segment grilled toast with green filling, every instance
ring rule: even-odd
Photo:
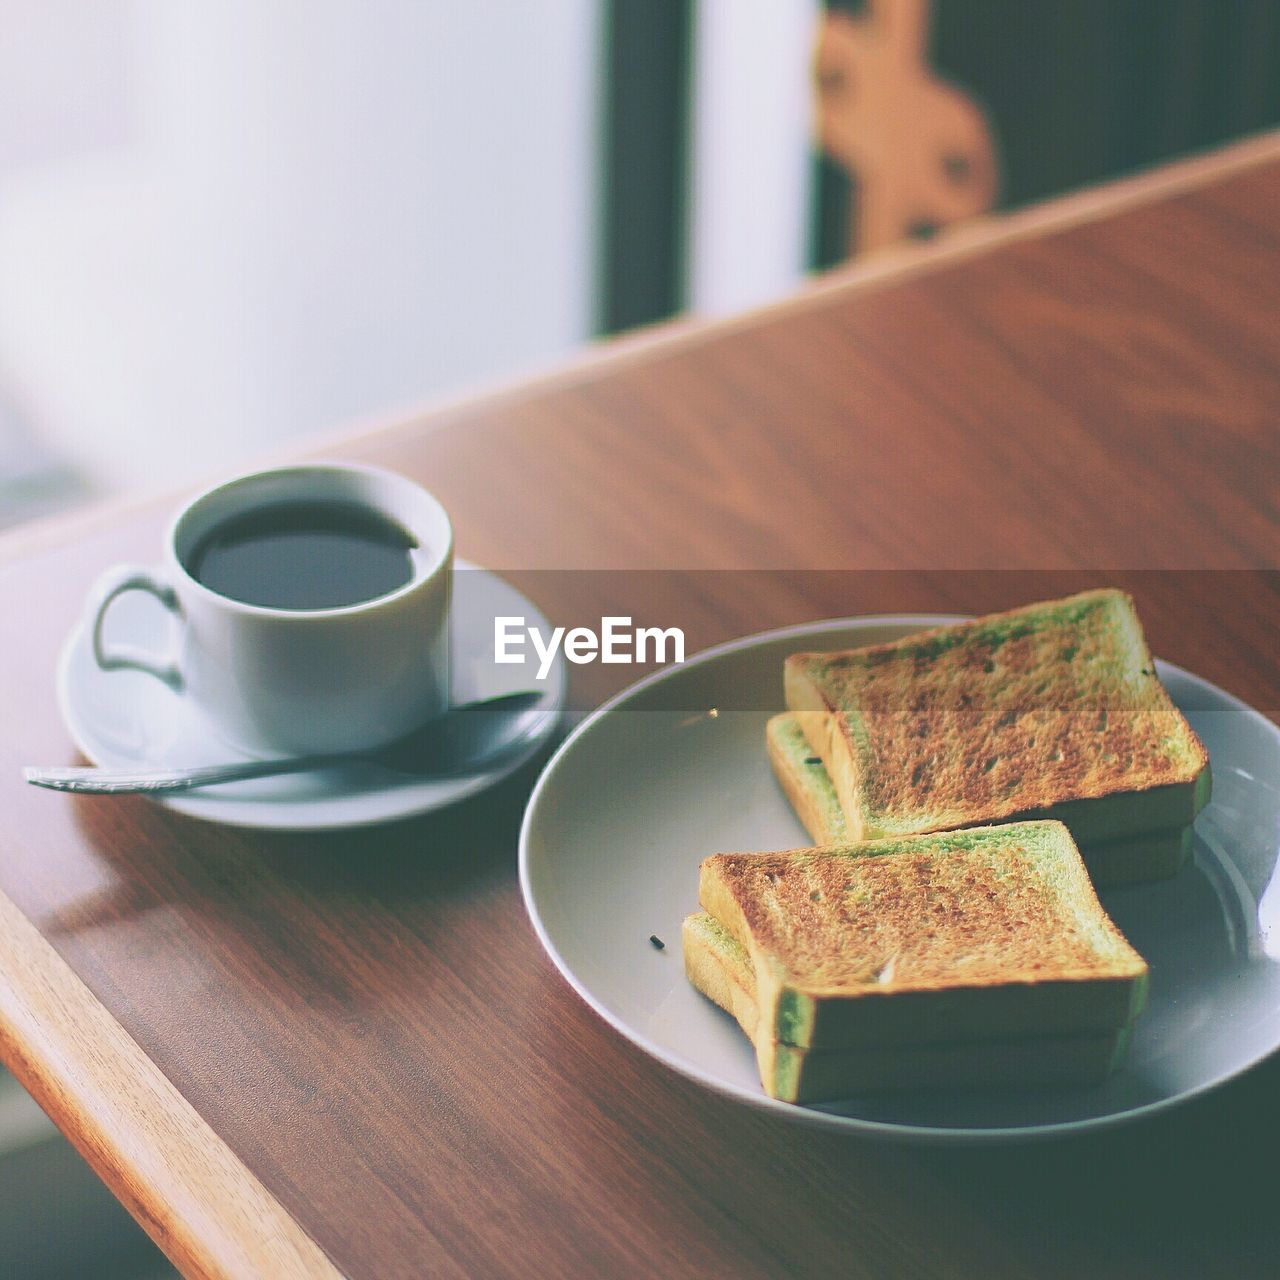
[[[700,903],[749,954],[761,1037],[801,1048],[842,1049],[1116,1031],[1133,1020],[1145,1001],[1148,968],[1103,911],[1069,831],[1059,822],[1041,821],[772,854],[719,854],[701,863]]]
[[[754,972],[747,951],[708,913],[696,913],[683,922],[683,948],[686,971],[694,987],[735,1018],[754,1045],[763,1089],[772,1097],[795,1103],[826,1101],[868,1092],[928,1088],[955,1088],[1098,1083],[1121,1062],[1129,1039],[1129,1027],[1105,1032],[1005,1040],[821,1051],[798,1048],[759,1034]]]
[[[850,840],[899,836],[1029,817],[1060,818],[1083,845],[1188,826],[1209,798],[1210,778],[1207,751],[1158,680],[1131,598],[1118,590],[1096,590],[910,636],[888,644],[832,653],[798,653],[785,660],[785,702],[799,717],[813,754],[822,759],[841,806]]]
[[[766,730],[766,744],[771,763],[782,789],[817,846],[847,842],[849,837],[843,810],[821,758],[815,755],[794,712],[771,717]],[[1151,832],[1084,846],[1080,849],[1094,886],[1100,888],[1157,880],[1175,875],[1186,861],[1192,841],[1192,827]]]

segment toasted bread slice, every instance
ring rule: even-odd
[[[821,758],[814,754],[795,713],[783,713],[770,719],[765,733],[768,754],[779,783],[816,846],[848,842],[848,827],[839,801]],[[1192,827],[1150,832],[1121,839],[1081,846],[1081,852],[1093,883],[1097,889],[1173,877],[1186,862],[1192,840]]]
[[[683,943],[686,972],[696,988],[735,1018],[754,1044],[763,1088],[770,1096],[790,1102],[826,1101],[862,1093],[919,1088],[958,1088],[1097,1083],[1120,1063],[1129,1040],[1129,1028],[1093,1034],[1037,1037],[1015,1040],[822,1051],[801,1049],[766,1037],[758,1040],[754,974],[748,954],[711,915],[700,912],[684,920]]]
[[[1043,821],[773,854],[720,854],[703,861],[699,901],[750,956],[760,1025],[757,1036],[803,1048],[853,1048],[1113,1031],[1132,1020],[1144,1003],[1148,968],[1102,910],[1071,836],[1062,823]]]
[[[1160,684],[1130,597],[1116,590],[1099,590],[929,631],[888,644],[841,652],[794,654],[785,663],[786,702],[800,719],[813,753],[822,759],[839,799],[851,840],[899,836],[1027,817],[1058,817],[1083,844],[1185,827],[1209,798],[1210,778],[1206,749]]]

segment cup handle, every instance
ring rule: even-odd
[[[91,598],[93,654],[99,668],[105,671],[130,669],[140,671],[153,676],[176,690],[182,688],[183,678],[174,658],[153,655],[135,647],[125,645],[108,647],[103,638],[104,623],[112,602],[120,595],[135,590],[148,592],[180,620],[184,616],[174,588],[153,572],[139,566],[123,565],[108,571],[96,584]]]

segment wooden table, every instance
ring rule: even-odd
[[[154,558],[166,504],[105,511],[10,538],[0,586],[4,654],[0,959],[0,1045],[4,1059],[173,1259],[190,1275],[508,1276],[1241,1277],[1277,1274],[1280,1237],[1273,1182],[1280,1133],[1280,1063],[1272,1062],[1176,1114],[1084,1140],[979,1151],[930,1151],[850,1140],[743,1110],[654,1064],[598,1021],[552,970],[525,919],[515,877],[516,828],[534,770],[461,809],[384,830],[332,836],[265,836],[197,824],[136,800],[72,800],[22,786],[18,765],[73,757],[52,693],[55,655],[95,574],[115,560]],[[1107,580],[1135,590],[1155,649],[1276,714],[1280,536],[1280,140],[1272,138],[843,274],[780,306],[726,324],[681,326],[619,345],[547,380],[336,442],[324,452],[395,467],[431,486],[454,512],[462,555],[515,575],[558,622],[594,622],[606,611],[686,625],[694,646],[788,621],[890,609],[984,610]],[[606,692],[598,669],[580,668],[579,710]]]

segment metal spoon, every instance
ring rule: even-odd
[[[401,738],[369,752],[244,761],[183,769],[117,769],[93,767],[26,767],[23,772],[27,782],[50,789],[88,794],[167,793],[227,782],[328,768],[358,762],[371,762],[398,773],[417,778],[442,778],[480,771],[527,745],[545,729],[557,713],[555,705],[544,705],[544,695],[533,691],[509,694],[452,708]]]

